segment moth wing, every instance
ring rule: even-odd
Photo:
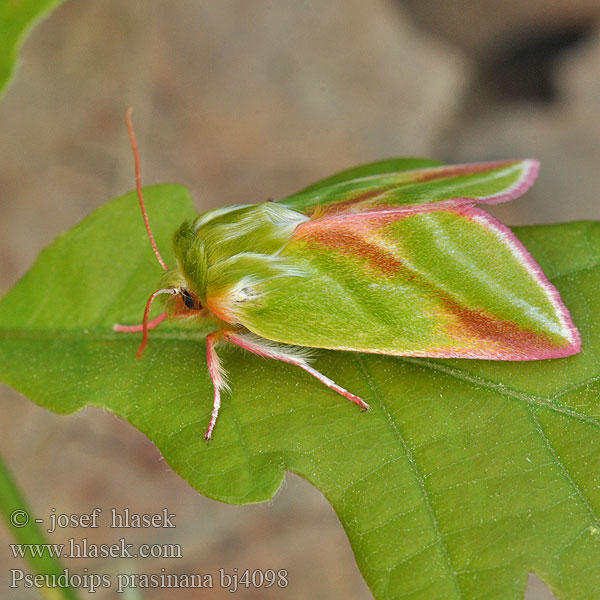
[[[535,182],[540,164],[535,159],[510,160],[447,166],[423,159],[392,159],[371,164],[341,172],[280,201],[284,205],[309,215],[325,216],[383,209],[399,206],[435,203],[456,199],[471,199],[478,203],[495,204],[513,199],[524,193]]]
[[[252,295],[228,306],[244,326],[261,337],[295,345],[396,355],[514,360],[529,360],[567,356],[580,350],[579,334],[558,293],[525,248],[509,229],[472,203],[456,202],[453,206],[433,204],[343,215],[310,220],[297,227],[290,242],[280,254],[295,274],[266,280],[256,286]]]
[[[444,166],[441,161],[430,159],[411,157],[386,159],[364,164],[341,171],[320,180],[304,188],[289,198],[302,194],[315,192],[316,190],[340,183],[373,176],[390,174],[432,167]]]

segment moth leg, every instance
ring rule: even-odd
[[[360,406],[362,410],[367,410],[371,407],[359,397],[351,393],[309,365],[302,349],[297,349],[292,346],[287,346],[275,343],[250,333],[242,333],[234,331],[224,331],[223,335],[225,339],[259,356],[270,358],[294,365],[298,366],[316,378],[328,387]]]
[[[129,325],[114,324],[112,329],[116,332],[126,332],[130,333],[143,331],[143,324],[128,326]],[[160,315],[154,319],[148,322],[147,330],[153,329],[165,320],[168,316],[166,312]]]
[[[210,439],[217,420],[221,403],[221,390],[228,388],[225,378],[225,371],[216,352],[215,347],[222,336],[222,332],[217,331],[209,334],[206,338],[207,364],[210,376],[213,384],[214,394],[213,408],[209,425],[204,436],[206,440]]]

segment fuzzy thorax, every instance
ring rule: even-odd
[[[219,319],[231,323],[239,322],[237,315],[239,308],[249,302],[260,302],[260,284],[277,278],[305,276],[298,266],[290,265],[281,252],[289,242],[294,231],[298,225],[308,220],[306,216],[292,209],[269,202],[261,204],[231,207],[209,211],[200,215],[196,219],[184,222],[175,233],[173,243],[177,266],[167,271],[162,278],[161,287],[171,287],[189,291],[198,300],[199,304]],[[179,316],[190,316],[181,304],[181,298],[171,298],[167,307],[170,313]],[[210,317],[204,310],[192,316]]]

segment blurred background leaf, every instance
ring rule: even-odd
[[[27,499],[23,496],[16,481],[0,456],[0,513],[5,520],[7,528],[13,538],[13,543],[24,549],[24,560],[36,575],[60,577],[64,572],[64,568],[57,557],[50,554],[42,548],[49,541],[29,507]],[[61,588],[40,586],[39,591],[42,596],[51,600],[77,600],[78,596],[72,588],[66,586]],[[36,546],[41,549],[40,554],[36,551],[27,551],[32,546]],[[12,518],[15,511],[20,512],[15,525]],[[20,580],[19,574],[15,579]]]
[[[0,96],[14,73],[18,59],[18,50],[24,38],[34,25],[63,0],[0,0]]]

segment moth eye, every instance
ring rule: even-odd
[[[193,297],[187,289],[182,289],[180,292],[185,306],[189,309],[194,310],[199,310],[202,308],[200,303]]]

